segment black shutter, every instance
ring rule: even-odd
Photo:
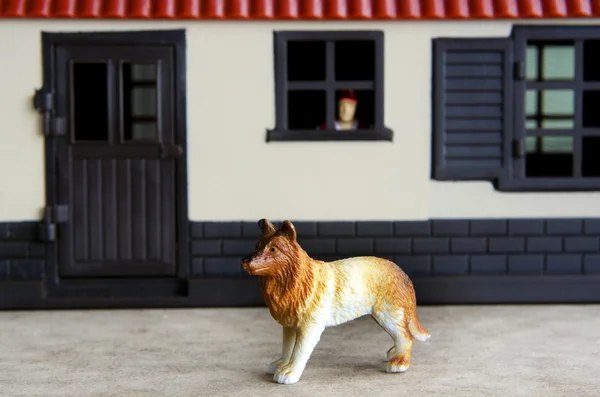
[[[511,114],[513,62],[511,39],[459,39],[438,39],[434,41],[433,92],[433,129],[432,178],[439,180],[493,180],[503,175],[508,175],[508,157],[510,153],[510,138],[512,134],[512,118]]]

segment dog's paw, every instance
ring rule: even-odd
[[[406,357],[395,357],[388,361],[386,365],[386,372],[390,373],[394,373],[403,372],[407,371],[410,365],[410,358]]]
[[[398,365],[391,363],[393,362],[388,362],[386,365],[386,372],[391,373],[399,373],[407,371],[409,367],[406,365]]]
[[[302,374],[302,372],[294,369],[292,365],[286,364],[279,369],[274,375],[274,381],[275,381],[281,384],[293,384],[298,382]]]
[[[286,362],[283,357],[279,359],[274,361],[269,365],[267,373],[272,375],[276,373],[282,366],[286,364]]]

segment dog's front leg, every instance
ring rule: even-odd
[[[296,332],[295,328],[291,327],[283,327],[282,353],[281,357],[277,360],[273,361],[269,366],[268,373],[271,374],[275,374],[279,369],[290,361],[291,356],[293,352],[296,341]]]
[[[296,342],[289,363],[281,366],[279,370],[275,372],[274,379],[277,383],[290,384],[298,382],[313,351],[318,342],[325,327],[319,324],[311,324],[299,327],[296,331]]]

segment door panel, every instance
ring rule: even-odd
[[[175,276],[177,272],[176,259],[176,203],[175,196],[176,158],[165,154],[178,152],[168,149],[175,145],[173,99],[173,60],[172,49],[166,46],[148,47],[99,47],[92,52],[74,46],[58,47],[56,53],[57,113],[66,120],[68,134],[57,143],[59,171],[57,202],[69,206],[70,221],[59,225],[59,274],[64,277],[133,276]]]

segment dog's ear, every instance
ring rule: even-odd
[[[296,241],[297,235],[295,228],[292,223],[288,220],[285,220],[282,224],[280,231],[285,234],[290,240],[295,241]]]
[[[275,232],[276,232],[276,228],[274,226],[269,220],[265,219],[261,219],[257,222],[262,231],[264,236],[271,234]]]

